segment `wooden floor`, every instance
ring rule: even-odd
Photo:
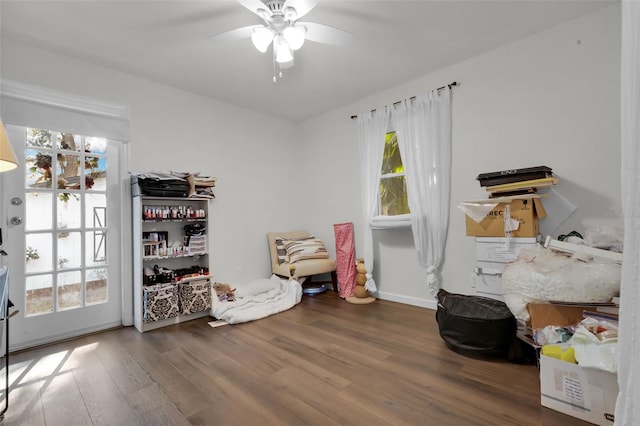
[[[538,370],[536,366],[473,359],[459,355],[445,347],[437,332],[434,311],[380,300],[368,305],[352,305],[337,297],[336,293],[329,292],[316,296],[305,296],[300,304],[286,312],[251,323],[211,328],[206,318],[141,334],[130,326],[12,355],[10,373],[11,382],[10,405],[2,425],[344,425],[576,425],[586,423],[540,406]]]

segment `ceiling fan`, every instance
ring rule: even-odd
[[[257,50],[263,53],[272,45],[274,71],[273,82],[276,83],[276,64],[279,69],[279,77],[282,78],[282,69],[290,68],[294,62],[294,52],[302,47],[306,40],[334,45],[349,44],[352,39],[352,34],[320,23],[297,21],[312,9],[320,0],[235,0],[240,4],[260,17],[264,23],[260,25],[251,25],[218,34],[210,35],[209,39],[214,42],[226,42],[246,38],[250,38]]]

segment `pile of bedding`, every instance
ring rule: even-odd
[[[301,301],[302,295],[302,288],[299,282],[292,280],[285,280],[274,275],[268,279],[260,279],[244,285],[239,286],[234,290],[234,301],[222,301],[214,296],[211,311],[211,316],[231,324],[236,324],[256,320],[290,309]]]

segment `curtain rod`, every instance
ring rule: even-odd
[[[447,85],[440,87],[436,89],[438,91],[443,89],[447,87],[452,88],[453,86],[457,86],[459,84],[455,81]],[[392,104],[392,106],[394,106],[399,104],[403,101],[397,101]],[[349,118],[354,119],[355,119],[359,116],[357,115],[353,115]],[[412,98],[408,98],[411,100],[415,99],[417,97],[415,96],[410,97]],[[377,111],[374,109],[370,111],[372,112]]]

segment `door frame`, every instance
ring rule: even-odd
[[[0,80],[0,101],[4,124],[27,127],[53,128],[45,122],[53,117],[58,119],[66,114],[72,121],[81,123],[83,116],[88,116],[87,122],[97,126],[100,132],[95,136],[102,136],[119,144],[116,175],[121,191],[109,191],[107,203],[116,203],[121,207],[117,210],[120,217],[119,229],[112,230],[120,239],[120,247],[110,256],[118,256],[120,267],[116,275],[109,278],[120,282],[120,321],[113,323],[27,341],[23,341],[18,345],[10,343],[10,351],[26,348],[122,325],[128,326],[133,324],[132,246],[131,217],[131,191],[129,169],[130,152],[129,135],[129,108],[124,106],[8,80]],[[11,195],[6,183],[5,174],[0,174],[0,227],[4,229],[3,238],[7,233],[9,216],[8,212]],[[24,113],[25,109],[31,111],[37,119],[32,123],[28,122],[29,116]],[[91,130],[85,131],[76,128],[73,133],[84,134],[91,134]],[[20,166],[15,173],[24,173],[24,160]],[[0,265],[7,263],[7,259],[0,259]]]

